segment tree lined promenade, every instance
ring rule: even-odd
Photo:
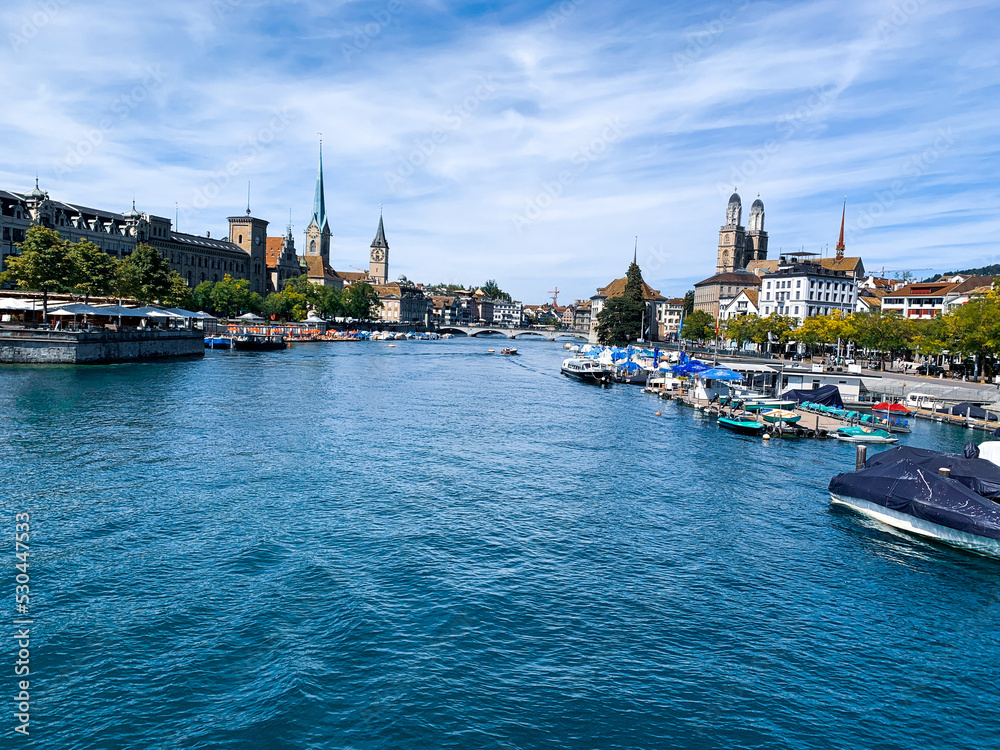
[[[720,327],[719,336],[740,348],[749,341],[762,346],[772,343],[795,343],[803,345],[809,354],[831,347],[852,345],[855,351],[865,351],[877,358],[884,370],[886,360],[915,355],[923,357],[975,358],[975,373],[982,381],[998,372],[996,358],[1000,350],[1000,286],[995,282],[992,290],[985,296],[972,299],[943,315],[923,320],[906,319],[897,313],[880,311],[810,317],[797,326],[796,319],[778,315],[763,317],[748,315],[727,319]],[[696,311],[686,321],[681,335],[688,340],[708,340],[715,338],[715,323],[707,313]]]
[[[117,260],[90,241],[82,240],[72,244],[62,238],[58,231],[41,226],[31,226],[19,248],[19,254],[6,257],[6,269],[0,276],[0,283],[11,283],[20,289],[42,293],[43,321],[48,322],[49,294],[70,293],[88,301],[92,297],[114,297],[136,301],[142,306],[157,303],[164,306],[206,311],[221,317],[233,317],[249,312],[284,321],[302,321],[312,311],[325,318],[344,317],[366,322],[377,318],[381,302],[374,288],[368,283],[355,283],[343,291],[311,283],[306,275],[286,280],[280,291],[264,297],[250,290],[248,279],[233,279],[228,273],[220,282],[203,282],[192,290],[158,250],[147,244],[139,244],[131,254]]]

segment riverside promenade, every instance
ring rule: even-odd
[[[204,332],[197,330],[148,330],[142,329],[75,331],[54,331],[46,329],[0,328],[0,364],[102,364],[188,356],[204,356]]]

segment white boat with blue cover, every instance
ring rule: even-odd
[[[890,526],[980,554],[1000,557],[1000,465],[979,456],[974,444],[969,455],[947,454],[925,449],[897,447],[878,454],[867,461],[864,469],[835,476],[829,486],[832,503],[843,505]]]

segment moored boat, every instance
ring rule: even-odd
[[[886,430],[874,429],[858,425],[851,425],[838,428],[836,435],[838,439],[850,442],[865,443],[887,444],[898,442],[898,438],[891,436]]]
[[[719,417],[718,422],[719,426],[726,429],[742,434],[754,435],[758,435],[763,431],[765,427],[764,423],[748,419],[741,419],[737,417]]]
[[[232,338],[223,336],[205,336],[205,348],[216,349],[229,349],[233,348],[233,342]]]
[[[604,384],[610,382],[611,374],[610,370],[596,360],[588,359],[571,358],[563,361],[560,372],[565,376],[585,382]]]
[[[282,336],[278,335],[250,334],[238,334],[232,338],[232,345],[234,349],[245,351],[269,351],[282,350],[287,348],[287,344]]]
[[[761,411],[761,415],[765,422],[774,424],[779,422],[787,424],[797,424],[801,419],[801,415],[793,411],[785,409],[770,409]]]
[[[1000,467],[989,460],[908,447],[900,447],[887,450],[869,459],[863,469],[837,475],[829,483],[831,503],[847,506],[860,513],[893,527],[985,555],[1000,556]]]

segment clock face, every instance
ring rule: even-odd
[[[380,249],[376,249],[372,251],[372,260],[377,261],[382,261],[384,257],[384,251]]]

